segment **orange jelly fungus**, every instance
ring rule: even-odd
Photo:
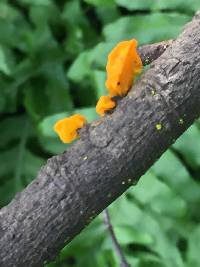
[[[133,81],[136,75],[140,73],[142,69],[142,62],[140,57],[137,52],[137,41],[134,39],[127,41],[123,41],[117,44],[113,49],[108,56],[108,60],[106,68],[107,74],[107,79],[105,85],[109,92],[110,96],[125,96],[131,88]]]
[[[96,107],[96,111],[100,116],[104,116],[106,112],[112,109],[116,106],[116,103],[112,100],[111,96],[101,96],[98,101]]]
[[[86,121],[85,117],[79,114],[76,114],[71,116],[60,120],[56,122],[56,123],[54,126],[54,130],[59,136],[63,143],[69,143],[78,137],[79,137],[77,130],[81,128],[85,125],[87,121]]]

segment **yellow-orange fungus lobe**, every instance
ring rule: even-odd
[[[106,86],[111,96],[125,96],[130,89],[134,79],[136,75],[140,73],[143,67],[141,59],[137,52],[137,41],[134,39],[127,41],[123,41],[117,44],[113,49],[108,56],[108,60],[106,68],[107,74]]]
[[[79,137],[77,130],[81,128],[85,125],[87,121],[86,121],[85,117],[79,114],[76,114],[69,117],[59,120],[54,126],[54,130],[58,135],[62,141],[62,142],[67,143],[69,143],[78,137]]]
[[[112,100],[111,96],[101,96],[97,103],[96,107],[96,111],[100,116],[104,116],[106,112],[112,109],[116,106],[116,103]]]

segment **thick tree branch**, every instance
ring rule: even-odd
[[[140,56],[142,60],[142,62],[144,66],[149,64],[161,56],[170,45],[172,44],[173,40],[169,40],[167,41],[163,41],[155,44],[151,44],[145,45],[142,46],[137,49]]]
[[[135,183],[139,178],[162,154],[193,122],[200,114],[200,15],[196,15],[193,21],[189,23],[183,32],[151,66],[136,84],[127,96],[120,101],[116,109],[112,114],[90,124],[81,131],[81,138],[62,154],[49,159],[47,163],[40,171],[36,179],[7,206],[0,210],[0,267],[34,267],[43,266],[43,261],[53,259],[61,248],[75,236],[99,213],[126,190],[131,184]]]

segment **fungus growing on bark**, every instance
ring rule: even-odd
[[[96,111],[100,116],[104,116],[106,112],[112,109],[116,106],[116,103],[113,101],[111,96],[101,96],[98,101],[96,107]]]
[[[108,56],[108,60],[106,68],[107,74],[107,79],[105,84],[110,96],[125,96],[130,89],[133,83],[134,77],[141,72],[143,65],[140,57],[137,52],[137,41],[134,39],[127,41],[123,41],[117,44],[113,49]]]
[[[83,127],[86,123],[87,122],[84,116],[83,116],[79,114],[76,114],[71,116],[60,120],[56,122],[56,123],[54,126],[54,130],[58,135],[63,143],[69,143],[71,142],[78,137],[79,137],[78,130],[79,129]]]
[[[112,97],[117,96],[123,97],[127,94],[130,89],[134,79],[136,75],[140,73],[142,69],[142,62],[137,52],[137,41],[134,39],[127,41],[123,41],[117,44],[109,54],[106,68],[107,74],[106,86],[109,92],[109,96],[101,96],[96,106],[96,111],[100,116],[104,116],[106,112],[112,110],[116,105],[116,104]],[[73,115],[73,116],[60,120],[55,124],[54,129],[64,143],[69,143],[78,137],[80,137],[77,130],[83,127],[86,122],[86,118],[79,114]]]

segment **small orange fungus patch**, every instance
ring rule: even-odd
[[[110,96],[125,96],[131,88],[133,81],[136,75],[140,73],[142,69],[142,62],[140,57],[137,52],[137,41],[134,39],[127,41],[123,41],[117,44],[117,46],[112,50],[108,56],[108,60],[106,68],[107,73],[106,88],[108,89]]]
[[[77,130],[81,128],[85,125],[87,121],[86,121],[85,117],[79,114],[76,114],[69,117],[59,120],[54,126],[54,130],[59,136],[63,143],[69,143],[78,137],[79,137]]]
[[[98,101],[96,107],[96,111],[100,116],[104,116],[106,112],[112,109],[116,106],[116,103],[112,100],[111,96],[101,96]]]

